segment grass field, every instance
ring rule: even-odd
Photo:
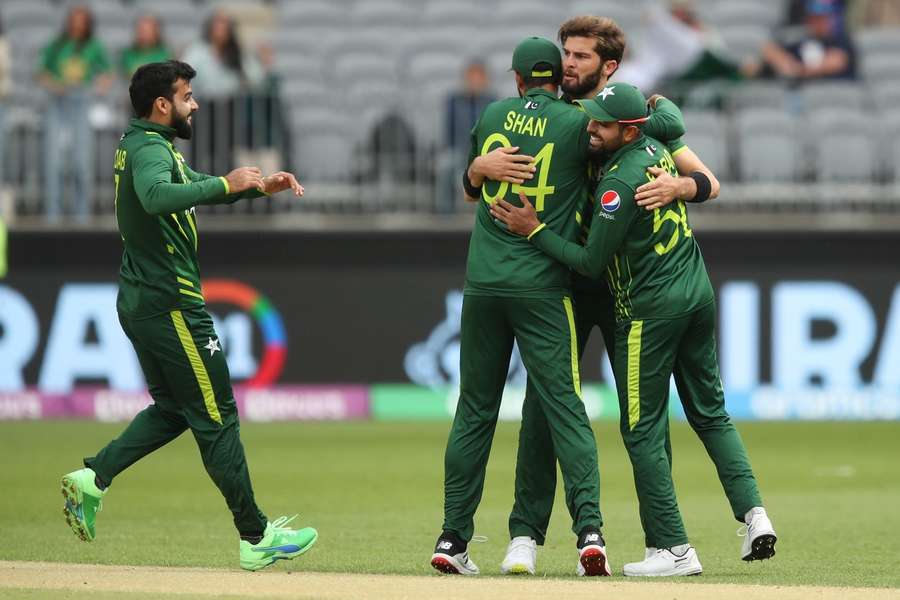
[[[772,561],[748,564],[739,560],[740,539],[710,462],[692,432],[682,424],[673,426],[674,466],[677,492],[689,534],[704,566],[703,583],[900,587],[900,467],[900,427],[895,423],[744,423],[739,425],[779,535],[778,554]],[[449,424],[323,423],[311,424],[244,425],[242,433],[259,502],[270,517],[300,512],[298,521],[318,527],[321,539],[311,552],[295,562],[278,564],[271,570],[410,575],[430,575],[429,558],[442,516],[442,456]],[[98,540],[89,545],[78,541],[64,523],[58,478],[118,433],[122,426],[75,422],[0,423],[5,491],[0,497],[0,560],[225,568],[237,568],[237,542],[226,506],[203,469],[192,438],[187,434],[125,472],[114,482],[98,520]],[[604,531],[615,573],[620,574],[623,563],[642,558],[643,546],[630,468],[614,423],[595,423],[600,453]],[[506,521],[511,507],[517,424],[499,425],[488,471],[484,498],[476,518],[476,534],[488,536],[486,544],[473,544],[469,550],[485,575],[497,575],[508,538]],[[560,489],[547,543],[538,554],[538,575],[572,578],[576,554]],[[18,591],[8,597],[67,597]]]

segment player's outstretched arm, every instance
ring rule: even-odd
[[[698,172],[704,174],[709,181],[709,191],[700,190],[705,197],[702,201],[718,197],[720,190],[720,183],[713,173],[691,149],[685,146],[674,155],[675,165],[681,176],[673,177],[662,169],[655,167],[648,168],[648,173],[654,176],[654,180],[638,188],[635,198],[638,205],[649,211],[664,207],[676,199],[688,202],[698,200],[698,182],[691,175]]]
[[[242,191],[263,186],[261,172],[254,168],[245,168],[237,169],[224,177],[215,177],[187,183],[177,183],[172,181],[173,159],[171,152],[163,144],[148,144],[138,150],[134,158],[133,166],[135,191],[145,211],[149,214],[156,215],[167,214],[199,205],[227,202],[227,195],[233,191]]]
[[[480,195],[471,192],[482,186],[485,180],[497,181],[520,184],[532,179],[536,168],[534,164],[534,157],[522,154],[517,154],[519,147],[514,146],[498,148],[486,154],[477,156],[472,159],[466,172],[466,176],[471,187],[465,186],[465,201],[470,202],[478,202]]]

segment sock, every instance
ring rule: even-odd
[[[680,557],[685,555],[686,553],[691,547],[689,543],[671,547],[669,551],[673,554]]]
[[[95,479],[94,482],[97,488],[102,491],[105,491],[108,486],[108,484],[104,483],[99,477],[98,475],[95,475]]]
[[[765,509],[762,507],[754,507],[745,513],[744,520],[745,524],[749,525],[752,519],[755,514],[765,514]]]
[[[241,535],[240,538],[241,540],[249,542],[252,545],[257,545],[262,539],[264,535]]]

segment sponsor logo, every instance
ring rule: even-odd
[[[601,205],[604,210],[611,213],[617,211],[621,204],[621,199],[618,193],[612,190],[608,190],[601,195]]]

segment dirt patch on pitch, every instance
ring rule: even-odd
[[[606,597],[642,600],[739,598],[743,600],[789,600],[814,598],[818,600],[850,600],[863,597],[867,600],[897,599],[897,590],[848,588],[745,586],[737,585],[589,580],[472,578],[468,579],[433,576],[405,576],[286,572],[246,573],[239,571],[181,568],[81,565],[54,563],[0,561],[0,597],[4,588],[90,592],[114,592],[127,598],[127,592],[141,592],[165,597],[176,594],[210,597],[223,596],[286,598],[317,600],[359,599],[364,600],[416,600],[430,598],[464,598],[468,600],[493,600],[505,598],[544,600],[555,597],[576,600],[596,600],[599,591]]]

